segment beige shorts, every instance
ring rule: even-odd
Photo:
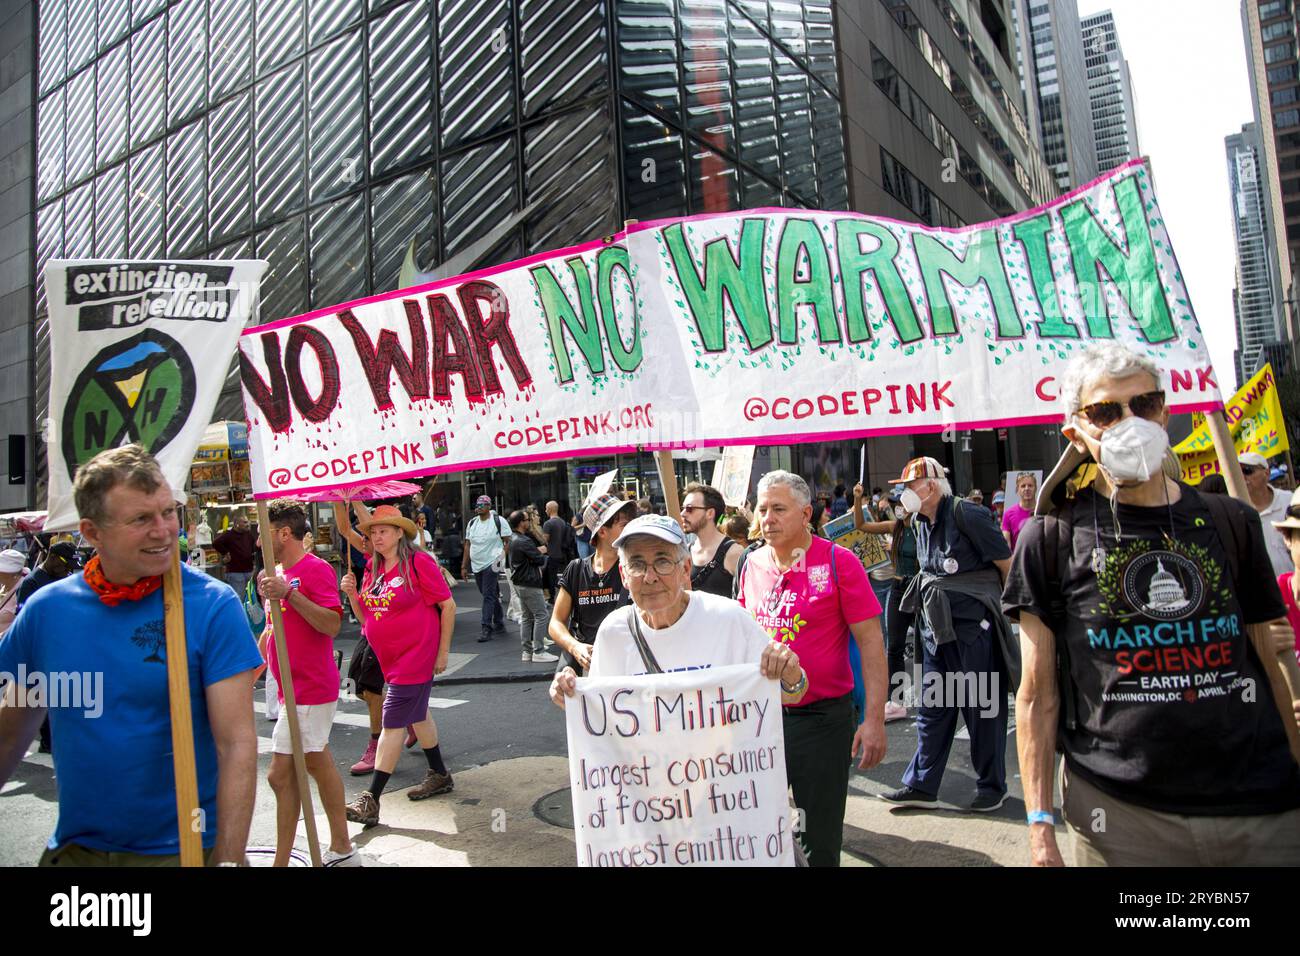
[[[1274,814],[1250,816],[1189,816],[1148,809],[1114,798],[1077,775],[1071,775],[1061,761],[1062,813],[1070,835],[1071,864],[1077,866],[1300,866],[1300,809]]]
[[[322,752],[328,745],[330,732],[337,707],[337,700],[326,704],[314,705],[301,705],[297,707],[299,725],[304,753]],[[287,711],[282,707],[273,731],[272,741],[274,754],[292,755],[292,750]]]

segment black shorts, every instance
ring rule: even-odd
[[[364,634],[358,640],[354,648],[349,664],[347,677],[352,682],[356,694],[363,692],[370,692],[378,695],[383,693],[385,679],[377,659]]]

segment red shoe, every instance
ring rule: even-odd
[[[350,773],[355,776],[360,776],[374,772],[377,749],[377,745],[378,741],[372,737],[369,741],[363,755],[359,761],[350,768]]]
[[[419,741],[413,729],[413,725],[407,725],[407,734],[404,745],[406,749],[410,749]]]

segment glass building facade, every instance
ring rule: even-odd
[[[262,293],[262,322],[398,287],[403,261],[411,251],[417,268],[430,269],[488,238],[492,247],[457,272],[616,232],[624,220],[770,205],[847,209],[849,201],[831,0],[104,0],[43,0],[38,7],[36,276],[50,258],[264,258],[271,263]],[[44,292],[37,282],[35,419],[43,420],[49,369]],[[231,374],[217,414],[243,417],[236,376]]]

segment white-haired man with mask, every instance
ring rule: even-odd
[[[788,776],[797,808],[803,811],[804,827],[800,836],[811,866],[839,866],[851,759],[860,755],[859,769],[867,769],[879,763],[885,755],[884,708],[887,695],[887,670],[880,622],[881,608],[859,559],[853,552],[811,534],[811,492],[803,477],[779,470],[766,473],[758,483],[756,513],[766,545],[743,555],[735,573],[736,597],[773,639],[796,651],[807,673],[808,691],[800,702],[782,707]],[[849,640],[858,643],[866,701],[861,722],[855,729],[852,696],[855,683],[849,656]]]
[[[1004,609],[1020,620],[1023,676],[1017,699],[1017,737],[1033,864],[1062,865],[1052,813],[1054,746],[1065,754],[1061,769],[1062,810],[1075,865],[1295,865],[1300,862],[1300,769],[1287,743],[1291,704],[1275,700],[1266,671],[1248,639],[1247,624],[1286,623],[1258,515],[1248,504],[1219,495],[1201,494],[1166,473],[1168,413],[1159,370],[1151,361],[1115,342],[1093,346],[1072,360],[1060,384],[1069,448],[1043,486],[1035,516],[1022,531],[1004,594]],[[1066,498],[1066,481],[1088,460],[1098,465],[1095,482]]]
[[[969,732],[971,761],[977,777],[975,796],[966,808],[974,812],[993,812],[1006,800],[1005,750],[1008,713],[1006,696],[1016,675],[1018,657],[1009,625],[1001,609],[1002,582],[1010,568],[1010,550],[989,510],[954,497],[942,465],[931,457],[909,460],[900,478],[890,482],[904,488],[899,502],[915,516],[914,525],[920,569],[899,604],[903,610],[917,612],[922,623],[923,673],[917,722],[917,748],[897,791],[880,794],[881,799],[902,806],[935,807],[960,713]]]

